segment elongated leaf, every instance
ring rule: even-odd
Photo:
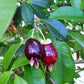
[[[58,54],[58,59],[56,65],[56,71],[53,67],[53,71],[50,73],[48,73],[51,77],[55,83],[56,84],[62,84],[67,83],[71,84],[72,81],[74,77],[75,71],[75,64],[69,49],[67,45],[63,42],[58,42],[60,41],[54,43],[55,48],[56,47]]]
[[[84,6],[84,0],[70,0],[71,2],[72,7],[82,10],[83,10]]]
[[[65,7],[61,7],[54,11],[50,16],[50,18],[58,19],[65,20],[63,19],[72,20],[84,20],[83,12],[75,8],[67,6],[63,6]]]
[[[7,69],[7,71],[10,70],[13,64],[17,58],[13,57]]]
[[[13,18],[14,21],[14,25],[17,26],[21,23],[22,19],[21,12],[21,8],[23,7],[19,6],[16,10],[15,14]]]
[[[7,83],[8,84],[14,84],[14,79],[13,79],[10,77]]]
[[[16,75],[15,76],[14,84],[27,84],[25,80],[20,77]]]
[[[78,36],[78,35],[73,32],[68,31],[68,34],[74,39],[84,48],[84,40]]]
[[[17,58],[17,59],[12,66],[11,70],[12,70],[19,67],[24,65],[29,64],[29,62],[25,55],[23,55]]]
[[[43,19],[44,17],[45,19],[46,15],[45,13],[40,7],[33,4],[30,6],[32,7],[34,12],[38,17]]]
[[[84,49],[80,51],[81,57],[83,60],[84,58]]]
[[[24,68],[24,76],[28,84],[45,84],[45,78],[44,74],[39,67],[39,69],[37,69],[34,67],[31,68],[30,66],[26,65]]]
[[[33,23],[33,19],[34,15],[31,8],[28,4],[23,3],[22,6],[22,12],[21,10],[22,17],[24,21],[26,24],[31,23]]]
[[[56,0],[58,2],[63,1],[65,0]]]
[[[32,0],[32,3],[36,5],[40,6],[44,8],[48,8],[50,5],[50,0]]]
[[[2,73],[0,76],[0,84],[7,84],[7,82],[9,78],[13,73],[13,71],[9,71]]]
[[[16,57],[18,57],[22,54],[24,54],[24,46],[26,45],[22,44],[18,49],[16,52]]]
[[[14,14],[16,8],[16,4],[17,0],[0,0],[0,41],[5,32],[7,28],[7,27],[9,24]]]
[[[66,28],[60,21],[53,19],[47,19],[49,20],[45,20],[43,21],[51,33],[60,40],[66,40],[67,38],[67,32]]]
[[[28,36],[28,32],[32,29],[33,29],[33,25],[26,25],[28,26],[24,26],[20,33],[21,33],[26,36],[27,34]]]
[[[80,50],[84,47],[80,46],[80,45],[77,41],[73,39],[74,40],[70,40],[70,42],[67,42],[68,45],[74,49],[74,51]]]
[[[16,43],[18,44],[14,44],[10,47],[5,55],[3,62],[3,69],[4,71],[7,70],[8,67],[15,53],[19,47],[20,47],[21,43]]]
[[[32,38],[32,32],[34,32],[33,38],[34,36],[34,38],[39,40],[39,42],[41,37],[42,39],[42,36],[40,32],[36,30],[32,29],[28,32],[28,33],[27,37],[25,41],[26,41],[30,38]]]
[[[26,42],[30,37],[31,39],[32,33],[34,30],[35,29],[31,29],[28,33],[27,37],[25,41]]]

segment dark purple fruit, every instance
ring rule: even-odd
[[[34,63],[37,69],[39,66],[38,59],[41,59],[42,58],[43,50],[41,43],[37,40],[35,39],[29,38],[31,39],[28,39],[25,45],[25,56],[30,60],[30,64],[32,67]]]

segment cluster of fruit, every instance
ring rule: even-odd
[[[51,72],[52,70],[52,64],[55,65],[56,60],[57,62],[57,56],[58,58],[57,52],[50,39],[44,40],[39,41],[33,38],[30,38],[30,40],[29,38],[25,44],[25,56],[30,60],[30,64],[32,67],[35,63],[35,67],[38,68],[39,66],[38,58],[39,59],[41,59],[44,64],[45,62],[45,66],[47,70]]]

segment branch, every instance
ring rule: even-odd
[[[52,83],[52,84],[56,84],[55,83],[49,75],[47,73],[47,76],[50,80]]]
[[[80,70],[76,73],[78,73],[83,70],[84,70],[84,68],[83,68],[79,69]]]
[[[74,31],[74,32],[78,32],[83,31],[84,33],[84,30],[74,30]],[[73,30],[71,30],[67,29],[67,31],[73,31]]]
[[[75,64],[84,63],[84,60],[75,60],[75,62],[74,60]]]
[[[38,19],[36,15],[34,15],[34,28],[37,29],[36,20]]]

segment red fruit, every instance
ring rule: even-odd
[[[52,70],[52,64],[56,64],[55,63],[57,60],[57,56],[58,58],[57,52],[55,48],[51,42],[51,41],[52,40],[48,39],[45,41],[41,41],[43,48],[43,52],[44,52],[42,56],[42,60],[45,64],[47,66],[48,64],[48,68],[51,73]]]
[[[57,60],[57,52],[52,43],[48,44],[44,44],[46,45],[43,44],[43,50],[44,53],[42,57],[42,61],[46,64],[54,64]]]
[[[25,45],[25,53],[26,57],[30,60],[30,65],[33,66],[34,62],[37,69],[39,66],[38,59],[41,59],[43,53],[43,49],[41,44],[38,40],[30,38],[31,39],[28,39]]]

